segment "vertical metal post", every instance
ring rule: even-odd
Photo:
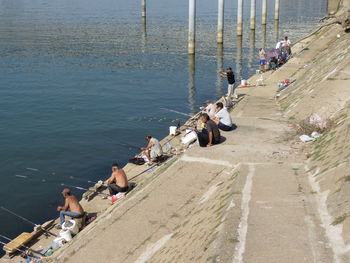
[[[238,0],[237,13],[237,34],[238,36],[242,36],[243,30],[243,0]]]
[[[146,0],[141,0],[141,15],[142,17],[146,17]]]
[[[274,18],[275,20],[279,20],[279,10],[280,0],[275,0],[275,5]]]
[[[196,0],[189,0],[189,21],[188,40],[188,53],[191,54],[195,54],[195,29],[196,11]]]
[[[262,25],[266,25],[267,23],[267,0],[262,0]]]
[[[218,20],[217,37],[217,43],[221,44],[223,43],[224,27],[224,0],[218,0]]]
[[[251,0],[251,4],[250,17],[250,28],[251,30],[255,30],[256,16],[256,0]]]

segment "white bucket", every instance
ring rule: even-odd
[[[59,234],[60,236],[60,237],[64,238],[68,243],[72,238],[70,230],[61,230]]]
[[[247,80],[241,80],[241,86],[247,86]]]
[[[65,241],[66,241],[64,237],[58,237],[53,240],[54,245],[53,243],[53,249],[56,249],[63,246]]]
[[[176,133],[177,127],[175,126],[170,126],[169,129],[169,135],[175,135]]]
[[[66,220],[64,224],[62,225],[62,229],[64,230],[68,230],[74,235],[76,235],[79,231],[79,227],[75,220]],[[66,222],[70,222],[71,226],[67,227],[66,224]]]
[[[256,70],[256,73],[257,75],[260,74],[260,70]]]
[[[186,136],[184,136],[181,140],[183,144],[191,143],[192,142],[197,139],[197,135],[196,132],[190,130],[186,130],[186,134],[187,132]]]

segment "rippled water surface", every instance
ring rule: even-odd
[[[293,43],[312,29],[326,12],[326,0],[281,0],[281,19],[279,25],[273,24],[273,1],[269,0],[269,21],[266,29],[260,26],[261,3],[257,0],[257,29],[254,35],[249,32],[249,1],[245,1],[245,32],[242,40],[235,38],[236,1],[226,1],[225,14],[225,40],[223,52],[217,49],[216,42],[217,0],[197,0],[197,53],[194,61],[187,56],[187,38],[188,0],[148,0],[148,17],[146,23],[140,17],[140,1],[104,0],[96,1],[88,0],[58,1],[36,0],[0,0],[0,146],[0,204],[17,212],[33,221],[40,223],[56,215],[55,207],[61,200],[61,183],[88,187],[84,181],[105,178],[109,172],[109,165],[116,160],[124,164],[134,152],[114,144],[124,142],[140,146],[145,143],[143,136],[148,133],[162,139],[167,133],[169,125],[182,116],[160,109],[165,107],[187,113],[195,112],[204,99],[216,99],[226,91],[226,82],[218,77],[217,70],[232,65],[239,79],[249,77],[257,68],[257,49],[262,46],[273,47],[277,39],[287,34]],[[0,210],[0,233],[13,237],[23,231],[31,231],[31,226]],[[74,176],[80,180],[74,180],[69,177]]]

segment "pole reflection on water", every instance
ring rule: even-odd
[[[224,93],[223,88],[223,80],[221,76],[220,77],[220,72],[223,71],[223,44],[218,44],[217,47],[217,72],[216,89],[216,95],[217,97],[221,97]]]
[[[255,51],[255,30],[250,30],[249,43],[249,54],[248,67],[250,68],[254,67],[255,55],[254,57]]]
[[[195,83],[195,56],[194,54],[190,54],[189,56],[188,54],[188,93],[189,91],[188,98],[188,103],[191,113],[195,114],[198,110],[195,107],[195,96],[196,92]]]
[[[275,42],[277,43],[279,40],[279,20],[275,20],[274,25]]]
[[[235,74],[236,78],[236,82],[237,84],[239,80],[242,79],[242,45],[243,43],[242,36],[237,36],[236,39],[236,70]]]
[[[147,29],[146,18],[145,16],[141,18],[142,22],[141,25],[142,29],[141,42],[141,49],[142,53],[145,53],[146,51],[147,35]]]
[[[265,50],[266,46],[266,41],[267,27],[265,23],[263,26],[262,24],[262,46]]]

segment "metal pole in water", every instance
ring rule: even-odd
[[[255,30],[256,16],[256,0],[251,0],[251,4],[250,19],[250,28],[251,30]]]
[[[280,0],[275,0],[275,7],[274,18],[275,20],[279,20],[279,8]]]
[[[267,0],[262,0],[262,25],[266,25],[267,23]]]
[[[242,36],[243,28],[243,0],[238,0],[237,13],[237,34],[238,36]]]
[[[218,44],[222,44],[223,43],[224,25],[224,0],[218,0],[218,20],[217,37],[217,42]]]
[[[142,7],[141,15],[142,17],[146,17],[146,0],[141,0],[141,9]]]
[[[189,0],[189,21],[188,40],[188,53],[191,54],[195,54],[195,29],[196,11],[196,0]]]

